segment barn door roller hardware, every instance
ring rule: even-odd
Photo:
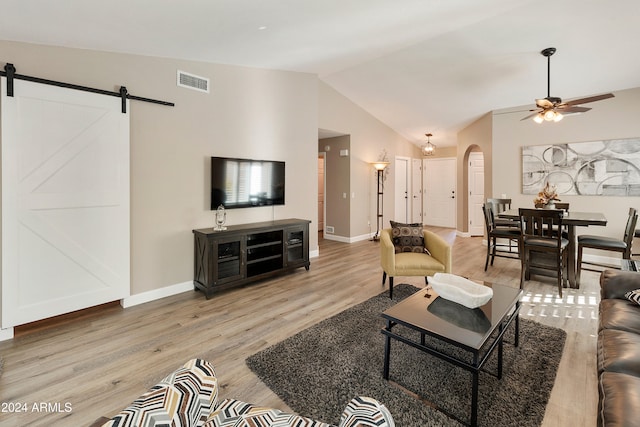
[[[4,67],[4,71],[0,71],[0,75],[7,77],[7,96],[14,97],[14,79],[29,81],[44,84],[94,93],[110,96],[118,97],[122,99],[122,113],[126,113],[126,99],[152,103],[169,106],[175,106],[174,103],[146,98],[136,96],[129,94],[125,86],[121,86],[118,92],[109,91],[56,81],[18,74],[16,74],[16,69],[14,65],[10,63],[6,63]]]

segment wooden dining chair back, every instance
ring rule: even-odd
[[[487,197],[486,202],[491,204],[494,211],[494,215],[505,211],[511,209],[511,199],[509,198],[488,198]]]
[[[558,294],[562,298],[562,289],[568,280],[568,251],[569,241],[562,234],[562,222],[564,211],[555,209],[530,209],[520,208],[519,213],[522,231],[521,254],[521,275],[520,288],[523,289],[525,280],[530,280],[531,274],[548,270],[553,272],[557,278]]]
[[[519,228],[519,221],[506,218],[499,218],[498,215],[503,212],[511,209],[511,198],[487,198],[485,203],[489,203],[494,217],[494,222],[499,226],[506,226]]]
[[[570,204],[569,203],[561,202],[555,202],[554,204],[555,208],[563,211],[568,214]],[[568,238],[568,228],[565,224],[562,229],[563,229],[563,237]]]
[[[582,235],[578,236],[578,245],[577,266],[576,283],[579,287],[581,272],[582,269],[598,272],[602,270],[585,267],[583,265],[620,269],[621,267],[613,265],[595,262],[588,262],[583,260],[583,252],[585,248],[601,250],[620,253],[623,259],[627,260],[631,258],[632,250],[632,246],[638,215],[636,208],[630,208],[629,211],[627,221],[622,239],[618,239],[610,237],[593,235]]]
[[[489,203],[493,213],[494,220],[494,224],[499,227],[510,227],[514,228],[519,229],[520,225],[520,221],[509,218],[502,218],[498,215],[503,212],[511,209],[511,198],[487,198],[485,202]],[[514,250],[513,246],[514,240],[509,240],[508,244],[509,246],[509,252],[512,252]]]
[[[519,229],[513,227],[496,225],[495,218],[491,204],[487,202],[482,206],[485,223],[485,227],[487,236],[487,250],[484,270],[487,271],[490,259],[492,267],[495,257],[514,258],[519,258],[519,252],[521,233]]]

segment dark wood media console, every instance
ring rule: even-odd
[[[244,284],[302,267],[309,269],[309,220],[286,219],[280,220],[230,226],[225,231],[216,231],[212,228],[193,230],[194,236],[194,288],[202,290],[208,299],[215,292]]]

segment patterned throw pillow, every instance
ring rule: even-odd
[[[421,223],[406,224],[390,221],[392,229],[391,236],[395,249],[395,253],[408,252],[426,253],[429,254],[428,250],[424,247],[423,226]]]
[[[625,293],[625,298],[632,302],[636,303],[636,304],[640,305],[640,289],[636,289],[636,290]]]

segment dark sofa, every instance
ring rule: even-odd
[[[640,289],[640,273],[614,270],[605,270],[600,276],[601,300],[599,307],[599,322],[597,346],[597,367],[599,392],[598,415],[597,426],[640,426],[640,306],[626,299],[625,292]]]

